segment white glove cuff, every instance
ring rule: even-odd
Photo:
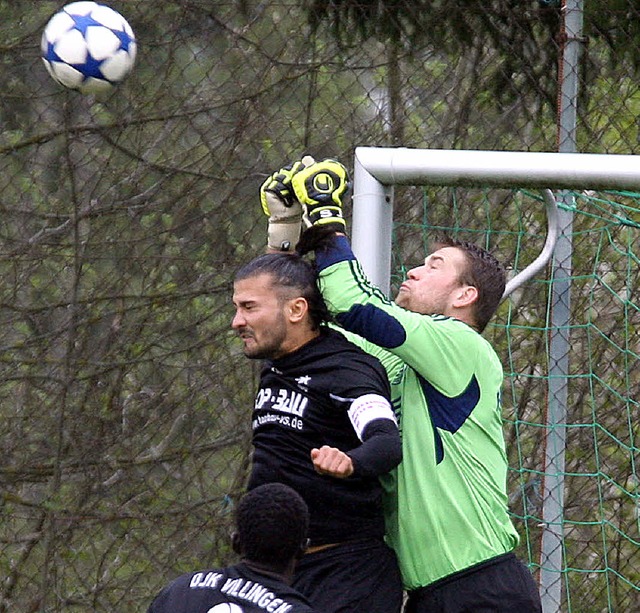
[[[286,219],[282,219],[278,221],[269,221],[268,226],[268,248],[280,251],[293,251],[300,237],[301,230],[301,226],[299,217],[291,217]]]

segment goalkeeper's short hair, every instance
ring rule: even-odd
[[[318,287],[316,271],[313,265],[296,253],[269,253],[257,257],[239,269],[235,276],[235,281],[245,280],[265,273],[272,277],[275,291],[280,294],[281,299],[286,300],[299,296],[305,298],[309,307],[309,314],[313,329],[317,329],[322,324],[330,321],[330,314]]]

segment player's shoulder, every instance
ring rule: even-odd
[[[446,328],[459,331],[460,333],[471,332],[477,333],[467,324],[461,320],[454,317],[440,314],[432,314],[428,315],[422,315],[423,321],[429,324],[443,328]]]
[[[225,573],[225,569],[209,569],[211,570],[193,571],[182,574],[170,581],[156,596],[148,609],[148,613],[175,613],[180,610],[178,603],[182,603],[189,600],[189,595],[193,590],[194,586],[209,584],[210,586],[220,581]]]
[[[222,580],[229,576],[233,576],[234,574],[238,574],[235,567],[231,566],[226,568],[215,568],[190,571],[183,574],[174,579],[168,586],[174,589],[179,590],[183,588],[191,588],[201,586],[211,586],[218,583]]]
[[[346,336],[342,332],[332,328],[328,328],[322,333],[326,335],[325,346],[328,353],[338,359],[346,366],[350,363],[357,367],[359,365],[368,365],[376,369],[382,368],[379,360],[360,346],[353,342]]]
[[[355,355],[368,355],[363,349],[351,341],[341,331],[334,328],[333,327],[323,326],[321,332],[324,339],[325,346],[332,351],[342,351],[348,353],[352,353]]]
[[[487,344],[486,339],[468,324],[454,317],[443,315],[436,314],[432,315],[420,315],[421,321],[424,325],[428,326],[432,333],[440,334],[447,338],[452,343],[459,342],[469,346],[477,345],[482,346]]]
[[[347,341],[346,344],[350,344],[341,332],[332,325],[323,325],[319,328],[325,343],[341,344]]]
[[[422,334],[416,334],[412,337],[413,343],[427,342],[432,351],[438,347],[446,351],[446,354],[468,363],[499,361],[495,350],[489,341],[475,329],[466,323],[456,318],[443,315],[421,315],[422,329]]]

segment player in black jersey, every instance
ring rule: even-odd
[[[238,505],[236,513],[237,530],[232,537],[232,544],[235,551],[243,557],[237,565],[221,569],[212,569],[184,574],[165,587],[156,597],[146,613],[253,613],[269,611],[275,613],[313,613],[318,610],[312,608],[304,597],[290,586],[296,560],[307,547],[308,509],[303,499],[288,486],[273,483],[261,486],[246,494]]]
[[[232,325],[244,343],[245,356],[265,360],[252,416],[254,453],[248,490],[266,483],[279,482],[289,485],[304,498],[310,510],[310,549],[298,562],[293,586],[308,597],[315,609],[324,613],[393,613],[401,610],[402,590],[395,553],[384,543],[384,522],[381,504],[381,487],[378,477],[394,468],[401,460],[401,443],[395,418],[389,402],[389,385],[383,365],[326,325],[327,311],[316,284],[315,271],[308,262],[296,255],[279,253],[260,256],[241,269],[235,277],[233,300],[236,310]]]

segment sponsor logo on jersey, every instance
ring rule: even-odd
[[[264,387],[259,390],[255,399],[254,410],[261,412],[254,417],[252,425],[254,429],[267,424],[277,424],[299,430],[303,430],[303,417],[309,401],[307,397],[301,393],[289,389]]]
[[[303,417],[306,408],[308,403],[308,398],[301,393],[291,390],[282,388],[278,389],[266,388],[261,388],[258,392],[255,401],[254,410],[272,410]]]

